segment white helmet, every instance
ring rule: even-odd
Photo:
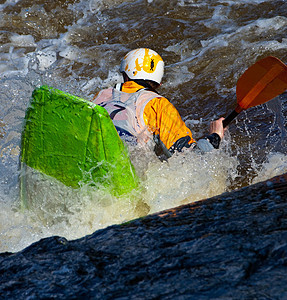
[[[131,51],[127,53],[121,62],[120,71],[126,73],[129,78],[134,79],[151,80],[159,84],[160,84],[163,76],[164,70],[164,63],[160,55],[154,51],[150,49],[144,48],[140,48]]]

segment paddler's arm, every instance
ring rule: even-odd
[[[154,135],[156,144],[161,148],[167,157],[171,157],[175,151],[180,151],[184,148],[189,148],[193,145],[195,145],[195,141],[190,130],[183,121],[176,108],[164,97],[160,97],[152,100],[147,104],[144,110],[144,119],[147,126]],[[224,131],[222,122],[224,118],[219,118],[221,119],[211,122],[210,127],[210,134],[203,139],[199,140],[196,145],[201,151],[208,152],[214,149],[218,149],[220,142],[224,135]]]
[[[177,110],[166,98],[162,97],[157,97],[148,102],[144,109],[144,119],[145,123],[149,129],[154,135],[154,139],[157,145],[162,149],[166,156],[170,157],[175,151],[181,151],[185,147],[189,148],[195,142],[193,138],[190,130],[185,124],[182,119]]]

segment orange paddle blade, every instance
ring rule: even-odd
[[[278,95],[284,92],[287,88],[287,66],[281,61],[273,56],[269,56],[260,60],[253,65],[245,71],[238,81],[236,90],[237,100],[238,105],[236,109],[237,112],[247,109],[254,106],[262,104],[272,99]]]

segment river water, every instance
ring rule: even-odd
[[[141,179],[141,189],[126,197],[115,198],[100,191],[92,191],[85,187],[76,191],[37,175],[35,186],[35,205],[29,212],[21,209],[19,203],[19,176],[24,176],[19,167],[20,143],[24,117],[33,89],[41,85],[46,84],[89,100],[100,89],[113,85],[121,80],[118,70],[120,60],[126,52],[137,47],[149,47],[160,53],[166,64],[164,82],[159,92],[167,97],[177,108],[196,139],[207,132],[210,120],[225,116],[236,107],[236,81],[244,71],[259,59],[272,54],[287,63],[287,1],[266,0],[170,0],[140,0],[136,1],[108,0],[51,1],[37,0],[1,0],[0,5],[0,107],[0,236],[0,251],[17,251],[44,237],[58,235],[71,239],[79,238],[109,225],[129,220],[168,208],[210,197],[263,180],[287,171],[286,146],[287,94],[285,93],[264,105],[244,111],[229,127],[220,150],[204,155],[188,151],[174,156],[167,162],[160,162],[152,152],[139,146],[130,146],[131,158]]]

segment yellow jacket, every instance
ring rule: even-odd
[[[165,98],[154,93],[150,92],[151,96],[143,105],[143,109],[139,110],[141,115],[137,114],[136,118],[140,124],[140,119],[144,121],[145,125],[149,131],[158,137],[167,149],[174,151],[182,148],[182,146],[189,147],[195,141],[192,136],[190,129],[186,126],[175,107]],[[127,81],[121,85],[120,91],[124,93],[137,95],[139,91],[145,90],[145,88],[133,81]],[[94,99],[94,103],[105,106],[105,104],[101,103],[101,91]],[[177,146],[179,139],[184,141],[181,147]],[[120,107],[117,104],[116,107]]]
[[[176,141],[183,137],[189,136],[190,138],[189,145],[195,142],[193,138],[190,129],[186,126],[178,112],[174,106],[165,98],[160,96],[153,99],[149,101],[146,105],[144,109],[143,116],[144,121],[150,131],[156,135],[159,134],[160,139],[169,150]],[[122,86],[122,91],[128,93],[132,93],[144,88],[133,81],[127,81]]]

